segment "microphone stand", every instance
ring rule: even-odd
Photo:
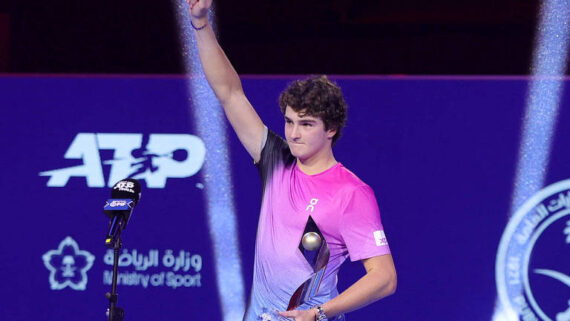
[[[124,225],[122,221],[119,227],[119,231],[117,232],[117,236],[114,240],[113,244],[114,254],[113,272],[112,281],[112,287],[111,292],[107,292],[105,296],[109,301],[109,308],[107,311],[108,317],[108,321],[122,321],[124,317],[124,310],[121,308],[116,306],[118,301],[117,284],[118,273],[119,257],[119,253],[122,246],[121,233]]]

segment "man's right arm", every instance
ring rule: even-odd
[[[190,14],[200,58],[205,75],[212,89],[223,107],[227,117],[239,139],[255,162],[259,161],[264,128],[264,124],[245,95],[238,75],[220,46],[213,31],[207,19],[208,11],[211,6],[212,0],[190,0]],[[199,30],[195,29],[205,27]]]

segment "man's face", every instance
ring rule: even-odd
[[[307,115],[300,116],[303,112],[295,112],[291,107],[287,106],[285,112],[285,133],[286,139],[292,154],[301,160],[305,160],[329,150],[332,144],[332,138],[335,134],[337,130],[326,130],[322,119]]]

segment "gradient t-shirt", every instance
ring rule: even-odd
[[[318,174],[308,176],[297,167],[296,158],[292,155],[286,142],[272,131],[265,130],[265,137],[260,160],[257,164],[262,179],[263,193],[256,243],[253,283],[251,297],[244,320],[262,320],[261,315],[269,310],[285,311],[293,294],[297,288],[313,275],[313,270],[298,247],[310,214],[329,245],[330,257],[317,297],[298,309],[307,309],[317,304],[321,304],[337,296],[337,274],[341,264],[350,256],[351,261],[359,260],[391,253],[385,236],[376,199],[373,190],[340,163]]]

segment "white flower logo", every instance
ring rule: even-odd
[[[50,272],[49,281],[52,290],[60,290],[69,287],[75,290],[85,291],[88,280],[86,272],[92,267],[95,257],[90,253],[84,250],[80,250],[76,241],[72,238],[68,236],[61,242],[56,250],[51,250],[45,253],[42,257],[45,266]]]

